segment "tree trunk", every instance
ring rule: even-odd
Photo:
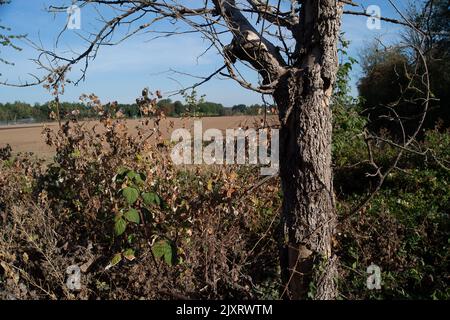
[[[305,75],[301,72],[291,74],[287,80],[289,86],[292,90],[278,104],[293,105],[287,118],[281,119],[282,123],[280,135],[280,175],[282,183],[283,196],[282,219],[282,240],[281,257],[282,275],[285,286],[284,297],[292,299],[301,299],[309,297],[330,299],[335,296],[336,290],[333,280],[335,276],[335,263],[332,253],[332,237],[334,232],[335,212],[332,182],[331,159],[331,137],[332,129],[331,112],[321,87],[322,80],[315,69]],[[303,92],[297,88],[302,88],[308,92]]]
[[[283,282],[284,280],[283,298],[294,299],[333,299],[337,296],[336,279],[336,259],[332,253],[332,241],[335,230],[336,217],[331,168],[332,116],[329,103],[337,69],[337,47],[341,9],[335,0],[313,0],[304,2],[301,14],[301,31],[297,40],[299,56],[295,67],[290,69],[279,81],[274,96],[280,111],[281,130],[280,135],[280,172],[283,194],[283,202],[281,224],[280,254]]]

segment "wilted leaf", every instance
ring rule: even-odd
[[[133,249],[127,249],[123,254],[123,255],[127,260],[132,261],[135,259],[135,253]]]
[[[23,254],[23,259],[24,263],[28,263],[29,259],[29,257],[27,253],[25,251]]]
[[[212,191],[213,187],[211,178],[208,182],[207,186],[207,190],[210,191]]]

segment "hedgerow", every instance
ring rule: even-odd
[[[262,299],[279,297],[280,281],[277,238],[278,217],[282,196],[276,176],[261,183],[258,168],[233,166],[173,166],[169,156],[171,143],[163,138],[160,124],[166,120],[154,107],[156,100],[145,94],[139,101],[149,116],[131,134],[121,116],[109,107],[106,112],[97,98],[93,96],[94,106],[101,115],[101,122],[95,126],[73,120],[65,122],[57,131],[44,129],[44,139],[57,150],[53,162],[47,163],[29,154],[14,154],[8,146],[0,151],[0,299],[159,299],[188,298],[213,299],[223,298]],[[421,154],[409,154],[402,159],[401,170],[393,171],[368,206],[350,216],[346,214],[370,192],[373,178],[367,177],[368,167],[362,159],[367,156],[362,134],[364,120],[351,108],[336,109],[334,152],[335,190],[341,219],[334,245],[340,259],[339,292],[342,299],[395,298],[448,299],[449,223],[450,194],[448,165],[450,145],[450,133],[439,130],[428,131],[420,145],[428,152]],[[368,290],[366,267],[374,262],[382,271],[382,290]],[[374,150],[377,162],[388,164],[395,152],[390,144],[381,144]],[[72,290],[67,284],[67,271],[70,266],[80,269],[81,290]]]

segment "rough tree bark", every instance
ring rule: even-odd
[[[337,50],[341,13],[341,7],[334,0],[319,0],[315,1],[304,1],[301,12],[299,29],[297,35],[298,56],[295,66],[280,79],[274,97],[280,109],[281,130],[280,135],[280,174],[284,198],[282,210],[281,231],[282,235],[280,253],[283,280],[286,287],[283,293],[285,298],[296,299],[312,298],[319,299],[332,299],[336,297],[337,291],[335,283],[336,274],[336,260],[332,252],[332,240],[335,228],[335,208],[332,178],[331,160],[332,116],[329,104],[338,65]]]

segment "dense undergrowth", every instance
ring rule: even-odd
[[[350,111],[346,130],[340,130],[340,125],[336,123],[334,151],[335,161],[335,189],[338,200],[338,209],[342,217],[339,227],[339,253],[341,264],[340,291],[344,299],[366,298],[379,299],[450,299],[449,279],[450,211],[450,132],[438,127],[434,130],[426,131],[424,140],[417,142],[417,150],[422,152],[406,152],[398,163],[397,168],[388,174],[381,188],[364,209],[349,216],[346,215],[364,199],[378,183],[369,164],[367,151],[362,134],[356,134],[355,129],[365,123],[362,119]],[[386,143],[377,143],[374,148],[374,159],[384,171],[391,166],[399,150]],[[372,263],[378,265],[382,272],[382,290],[368,290],[366,285],[367,277],[366,268]]]
[[[99,127],[88,129],[76,121],[66,122],[57,133],[46,128],[44,135],[47,143],[57,148],[54,161],[47,165],[28,154],[13,155],[9,147],[0,150],[0,299],[108,299],[235,298],[252,299],[278,298],[280,286],[277,239],[278,215],[282,197],[276,177],[261,183],[257,168],[226,166],[179,167],[172,164],[168,155],[170,143],[160,138],[158,128],[159,119],[144,119],[136,135],[128,134],[124,121],[104,116]],[[365,122],[354,108],[335,108],[334,157],[335,187],[341,219],[334,246],[340,260],[339,292],[342,299],[393,298],[449,299],[449,219],[450,197],[448,162],[450,158],[450,132],[428,131],[421,144],[426,154],[409,153],[402,158],[399,168],[390,174],[381,189],[365,208],[349,216],[349,212],[369,193],[377,180],[371,176],[362,132]],[[374,262],[382,271],[382,290],[368,290],[366,268]],[[388,166],[398,150],[388,144],[378,144],[374,156],[378,163]],[[68,290],[66,269],[75,264],[81,271],[81,290]]]
[[[124,121],[106,118],[101,121],[102,135],[95,128],[87,130],[78,122],[66,122],[58,132],[45,131],[47,142],[56,147],[57,152],[53,163],[47,166],[24,155],[11,156],[9,149],[2,152],[0,183],[0,204],[3,217],[0,242],[0,285],[2,298],[116,298],[126,299],[149,298],[222,298],[226,297],[254,298],[272,294],[277,286],[277,259],[274,232],[280,200],[278,189],[273,182],[250,190],[259,178],[256,169],[227,167],[174,167],[169,160],[169,143],[150,136],[158,134],[153,120],[144,120],[137,136],[128,134]],[[82,274],[82,288],[79,292],[69,291],[66,285],[66,268],[72,265],[80,266]]]

